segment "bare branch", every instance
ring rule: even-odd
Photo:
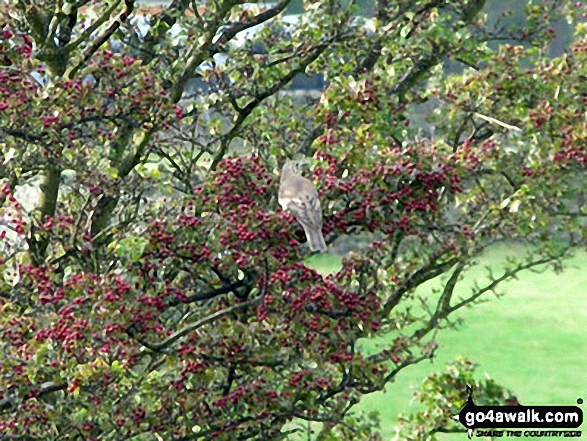
[[[412,334],[412,338],[420,339],[437,327],[438,322],[463,307],[472,304],[488,291],[493,291],[501,283],[506,280],[513,278],[520,272],[561,259],[570,249],[570,246],[557,254],[523,264],[519,264],[514,268],[506,270],[503,275],[495,279],[489,284],[482,288],[477,290],[471,295],[452,306],[450,304],[451,297],[457,280],[456,279],[462,270],[462,266],[457,267],[448,282],[441,297],[436,311],[429,321],[421,328],[417,330]]]
[[[478,291],[469,297],[452,306],[446,310],[445,316],[463,307],[472,303],[485,293],[493,290],[502,282],[508,279],[513,278],[520,272],[561,259],[570,249],[566,248],[559,254],[547,257],[534,261],[529,262],[525,264],[518,264],[515,268],[505,271],[503,275],[496,279],[491,283]]]
[[[492,117],[481,114],[477,112],[472,113],[478,117],[487,121],[491,123],[496,124],[509,130],[521,132],[523,130],[522,129],[516,126],[508,124],[497,119]]]

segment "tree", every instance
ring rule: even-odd
[[[177,0],[146,19],[134,1],[9,1],[0,30],[0,127],[3,233],[0,332],[0,438],[35,440],[134,440],[276,439],[298,431],[297,420],[323,422],[322,439],[376,439],[370,419],[351,413],[361,396],[381,389],[402,370],[434,356],[436,331],[451,324],[450,315],[479,300],[519,272],[552,263],[557,269],[571,250],[585,244],[586,86],[586,26],[580,22],[585,5],[555,0],[528,4],[526,20],[511,30],[500,21],[488,25],[483,0],[376,1],[373,21],[356,18],[352,2],[310,2],[295,22],[282,15],[290,0],[259,7],[234,0],[199,2]],[[303,263],[308,253],[301,227],[277,205],[278,170],[286,158],[301,154],[314,158],[313,176],[323,202],[325,238],[329,244],[346,235],[369,234],[371,246],[347,258],[338,274],[322,276]],[[459,292],[459,279],[486,247],[505,239],[524,242],[529,253],[469,292]],[[545,51],[554,37],[550,24],[564,16],[577,26],[568,53],[552,60]],[[317,97],[298,97],[286,89],[295,77],[321,75],[328,86]],[[414,308],[416,287],[443,274],[442,288],[421,298],[424,308]],[[385,335],[389,344],[373,355],[363,352],[360,340]],[[40,194],[32,207],[21,196],[27,184],[38,179]],[[433,133],[411,124],[412,119],[428,124]],[[240,36],[262,23],[246,40]]]

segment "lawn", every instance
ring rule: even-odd
[[[393,383],[389,384],[386,391],[366,396],[357,408],[364,410],[376,410],[381,413],[383,439],[391,440],[398,413],[414,411],[418,407],[411,400],[413,392],[425,376],[435,371],[443,370],[448,362],[461,355],[479,363],[479,375],[488,374],[508,389],[513,390],[521,403],[537,405],[574,405],[579,397],[587,400],[587,253],[579,252],[568,261],[563,273],[557,275],[551,270],[542,273],[524,272],[515,280],[504,285],[505,296],[498,298],[489,295],[490,301],[461,312],[464,322],[458,330],[446,330],[437,338],[441,346],[433,363],[424,363],[401,372]],[[521,251],[516,247],[500,245],[488,251],[481,260],[481,265],[491,265],[496,275],[505,255]],[[311,263],[326,272],[335,271],[340,267],[338,260],[321,257]],[[484,276],[482,270],[470,272],[462,282],[465,286],[473,280]],[[442,441],[462,441],[467,438],[464,434],[443,435]],[[587,427],[584,423],[582,428],[585,434]]]

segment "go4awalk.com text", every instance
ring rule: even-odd
[[[478,430],[474,433],[476,437],[528,437],[532,438],[557,437],[573,437],[578,438],[582,436],[582,431],[546,430]]]
[[[583,410],[577,406],[541,406],[505,405],[481,406],[474,403],[472,387],[467,386],[468,398],[466,403],[457,415],[452,416],[454,420],[460,422],[467,430],[468,437],[472,438],[474,432],[477,437],[522,437],[535,438],[558,437],[581,437],[582,433],[579,429],[583,421]],[[577,404],[583,404],[583,399],[578,399]]]

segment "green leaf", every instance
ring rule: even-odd
[[[131,236],[123,238],[119,241],[116,248],[116,252],[119,257],[123,258],[132,262],[138,262],[142,256],[148,241],[146,238],[139,236]]]

